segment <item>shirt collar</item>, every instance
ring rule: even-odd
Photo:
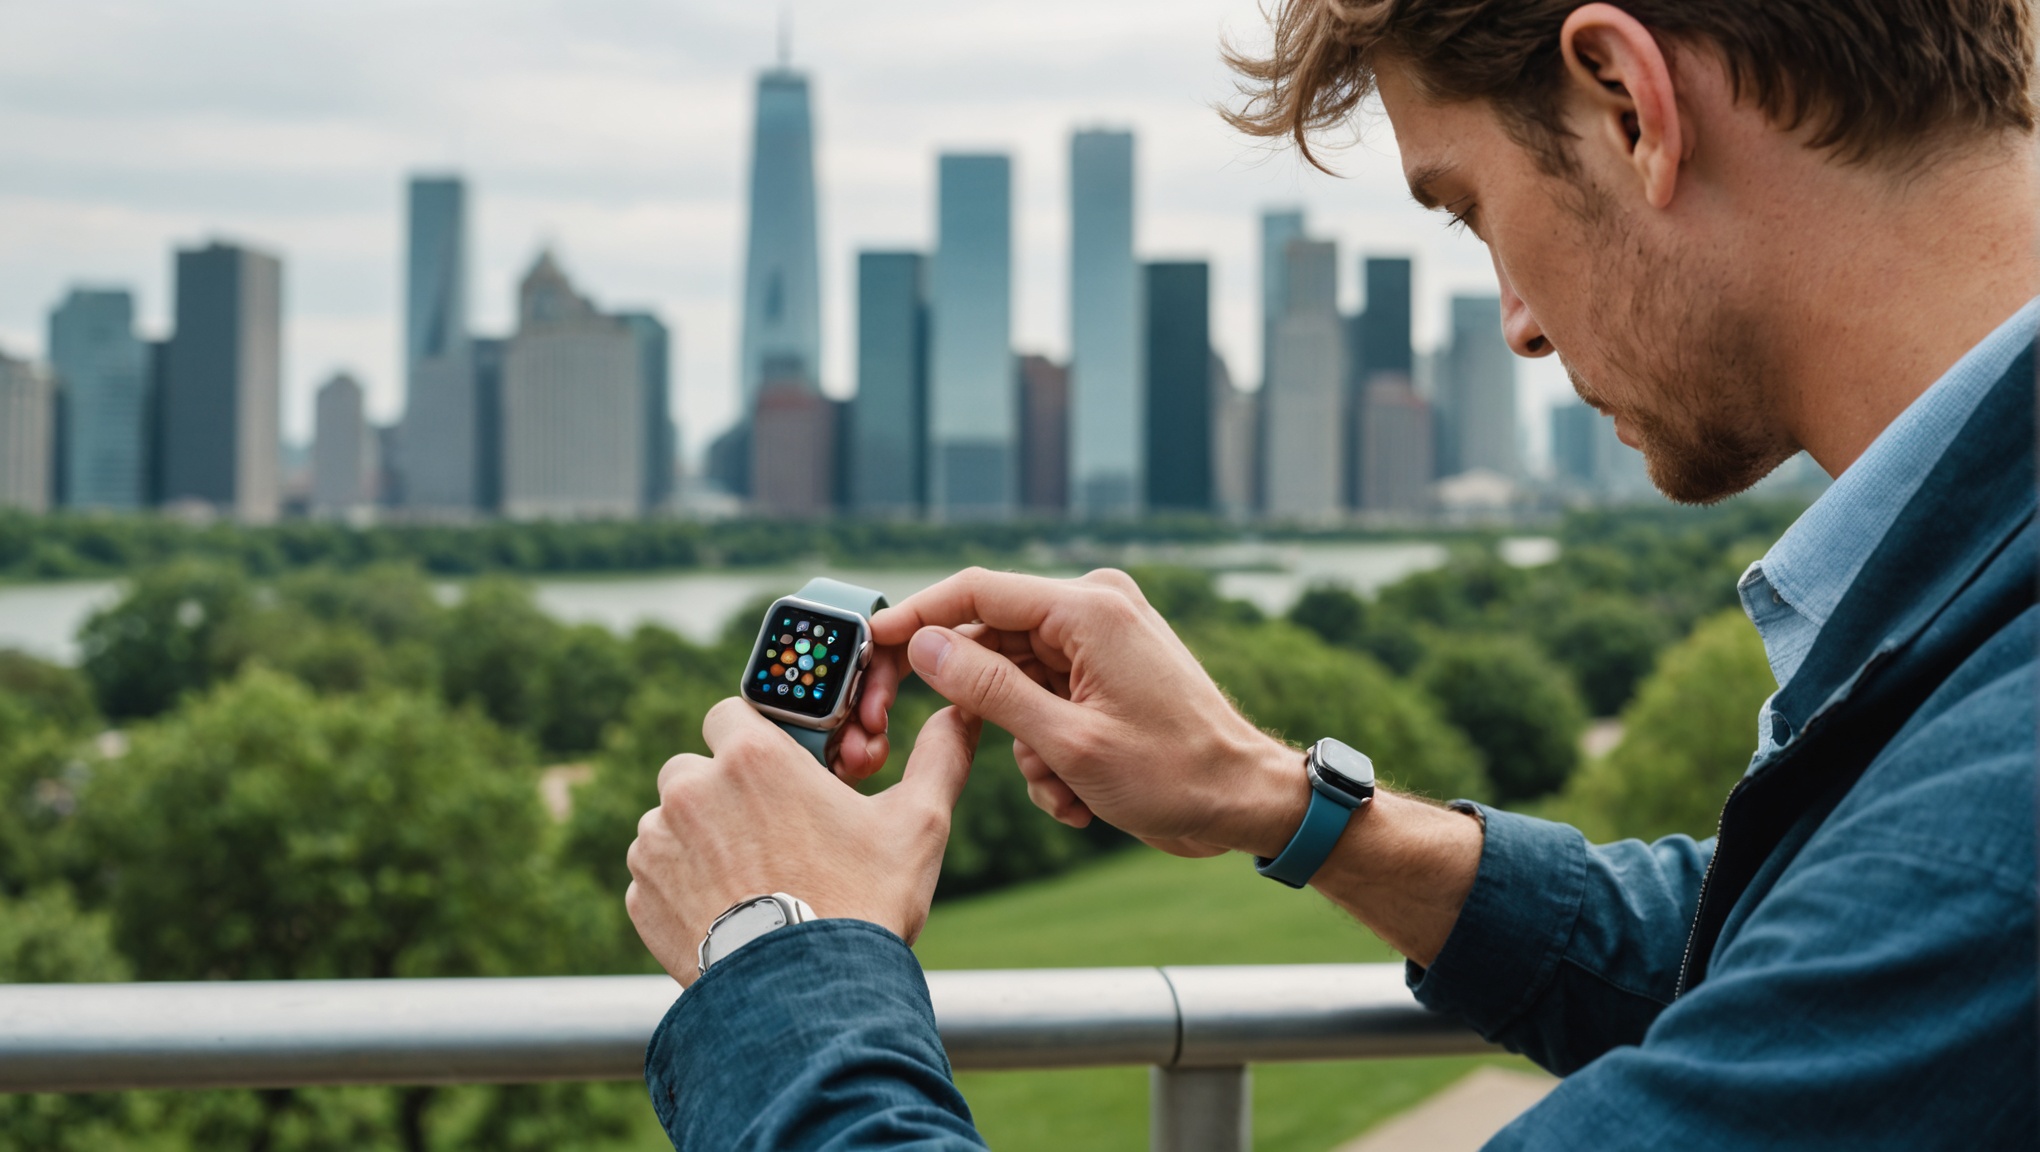
[[[2034,298],[1967,353],[1881,433],[1869,447],[1741,578],[1746,608],[1753,588],[1761,585],[1815,630],[1825,624],[1895,519],[1986,394],[2023,350],[2040,336],[2040,298]],[[1786,644],[1793,652],[1774,651],[1777,620],[1751,611],[1782,686],[1810,646],[1810,637],[1796,636]]]

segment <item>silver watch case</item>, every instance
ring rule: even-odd
[[[747,660],[739,684],[739,696],[768,718],[798,727],[830,732],[842,726],[854,707],[860,690],[862,678],[873,651],[869,620],[863,614],[789,594],[776,599],[762,619],[752,650],[754,655],[760,649],[771,626],[772,616],[784,605],[792,605],[808,611],[830,616],[854,618],[858,626],[856,655],[847,686],[840,694],[830,712],[822,717],[814,717],[752,699],[748,691],[751,663]]]
[[[714,919],[697,948],[698,971],[704,973],[743,946],[776,929],[818,919],[813,909],[802,900],[784,893],[774,893],[740,901]]]

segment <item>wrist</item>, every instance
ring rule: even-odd
[[[1257,738],[1233,752],[1232,761],[1237,767],[1223,780],[1225,791],[1213,807],[1220,820],[1208,842],[1228,849],[1271,858],[1279,854],[1297,832],[1310,805],[1312,790],[1304,768],[1304,751],[1257,733]]]

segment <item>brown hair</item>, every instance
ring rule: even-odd
[[[1737,99],[1751,98],[1777,126],[1811,129],[1810,143],[1850,162],[1916,158],[1946,134],[1966,135],[2035,128],[2033,0],[1617,0],[1618,5],[1664,40],[1668,53],[1683,44],[1713,51],[1726,63]],[[1310,162],[1323,168],[1310,149],[1310,135],[1341,123],[1373,92],[1376,61],[1392,57],[1432,97],[1449,101],[1492,100],[1513,135],[1556,171],[1572,167],[1561,112],[1560,30],[1582,0],[1274,0],[1273,43],[1264,57],[1226,48],[1225,59],[1242,77],[1240,106],[1221,110],[1228,123],[1254,136],[1292,138]]]

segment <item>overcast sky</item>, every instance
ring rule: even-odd
[[[680,419],[694,447],[733,418],[745,169],[755,73],[774,59],[778,7],[766,0],[176,0],[0,0],[0,349],[42,354],[46,312],[73,282],[132,286],[150,335],[168,328],[171,248],[221,236],[271,249],[286,260],[285,417],[289,437],[308,436],[312,390],[337,368],[360,375],[381,420],[400,411],[401,189],[408,172],[456,170],[470,179],[474,321],[484,334],[510,327],[515,282],[543,244],[553,244],[568,272],[605,307],[652,306],[675,330]],[[1067,141],[1074,126],[1124,126],[1138,133],[1138,246],[1143,257],[1208,257],[1215,265],[1214,339],[1240,379],[1253,379],[1258,365],[1257,212],[1266,205],[1305,205],[1315,233],[1340,240],[1345,301],[1356,305],[1360,253],[1415,255],[1419,347],[1441,340],[1449,293],[1494,290],[1485,251],[1409,201],[1385,121],[1339,157],[1340,180],[1233,135],[1210,110],[1231,88],[1216,52],[1222,35],[1257,44],[1264,37],[1256,0],[860,0],[793,4],[792,58],[815,83],[823,266],[825,387],[840,396],[851,388],[854,253],[861,247],[927,246],[932,239],[934,154],[950,148],[1006,150],[1016,157],[1016,341],[1023,351],[1066,352]],[[1544,404],[1570,392],[1553,363],[1525,367],[1524,415],[1541,450]]]

